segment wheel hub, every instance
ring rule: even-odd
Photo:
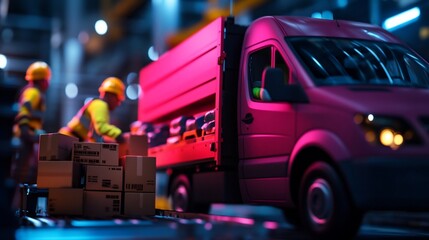
[[[331,188],[328,182],[323,179],[319,178],[313,181],[308,190],[307,199],[307,209],[312,222],[318,225],[322,225],[326,223],[332,215],[334,207],[333,197],[333,193]]]

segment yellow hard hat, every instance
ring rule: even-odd
[[[119,100],[122,101],[125,99],[124,93],[125,87],[123,83],[119,78],[113,77],[109,77],[104,80],[99,88],[99,92],[102,93],[108,92],[116,94]]]
[[[49,81],[51,77],[51,70],[47,63],[40,61],[38,61],[33,63],[27,68],[25,79],[28,81],[47,80]]]

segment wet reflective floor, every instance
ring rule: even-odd
[[[212,210],[210,214],[178,213],[180,212],[158,210],[155,216],[137,219],[112,219],[104,220],[90,219],[44,218],[28,218],[22,219],[21,225],[14,233],[15,239],[23,240],[32,239],[42,239],[46,240],[55,239],[116,239],[220,239],[312,239],[309,235],[285,221],[278,209],[267,207],[217,205],[218,209]],[[407,226],[386,226],[364,223],[355,239],[429,239],[429,228],[411,228]]]

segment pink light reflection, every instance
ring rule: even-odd
[[[201,219],[195,219],[195,222],[198,224],[202,224],[204,221]]]
[[[123,223],[124,222],[120,219],[115,219],[114,222],[115,224],[119,225]]]
[[[139,220],[137,219],[132,219],[129,221],[133,224],[139,224]]]
[[[247,225],[254,225],[254,220],[252,219],[239,217],[221,216],[212,216],[211,218],[216,221],[232,222]]]
[[[274,229],[277,229],[278,227],[278,223],[276,222],[269,221],[265,221],[263,224],[266,229],[272,229],[270,230]]]
[[[211,223],[206,223],[204,226],[205,229],[207,230],[211,230],[213,226],[212,225]]]

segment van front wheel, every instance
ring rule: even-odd
[[[355,235],[360,226],[362,219],[362,214],[354,208],[346,192],[346,190],[338,175],[330,165],[324,162],[314,162],[305,172],[300,187],[300,193],[299,210],[302,223],[312,234],[322,238],[341,237],[347,238]]]

